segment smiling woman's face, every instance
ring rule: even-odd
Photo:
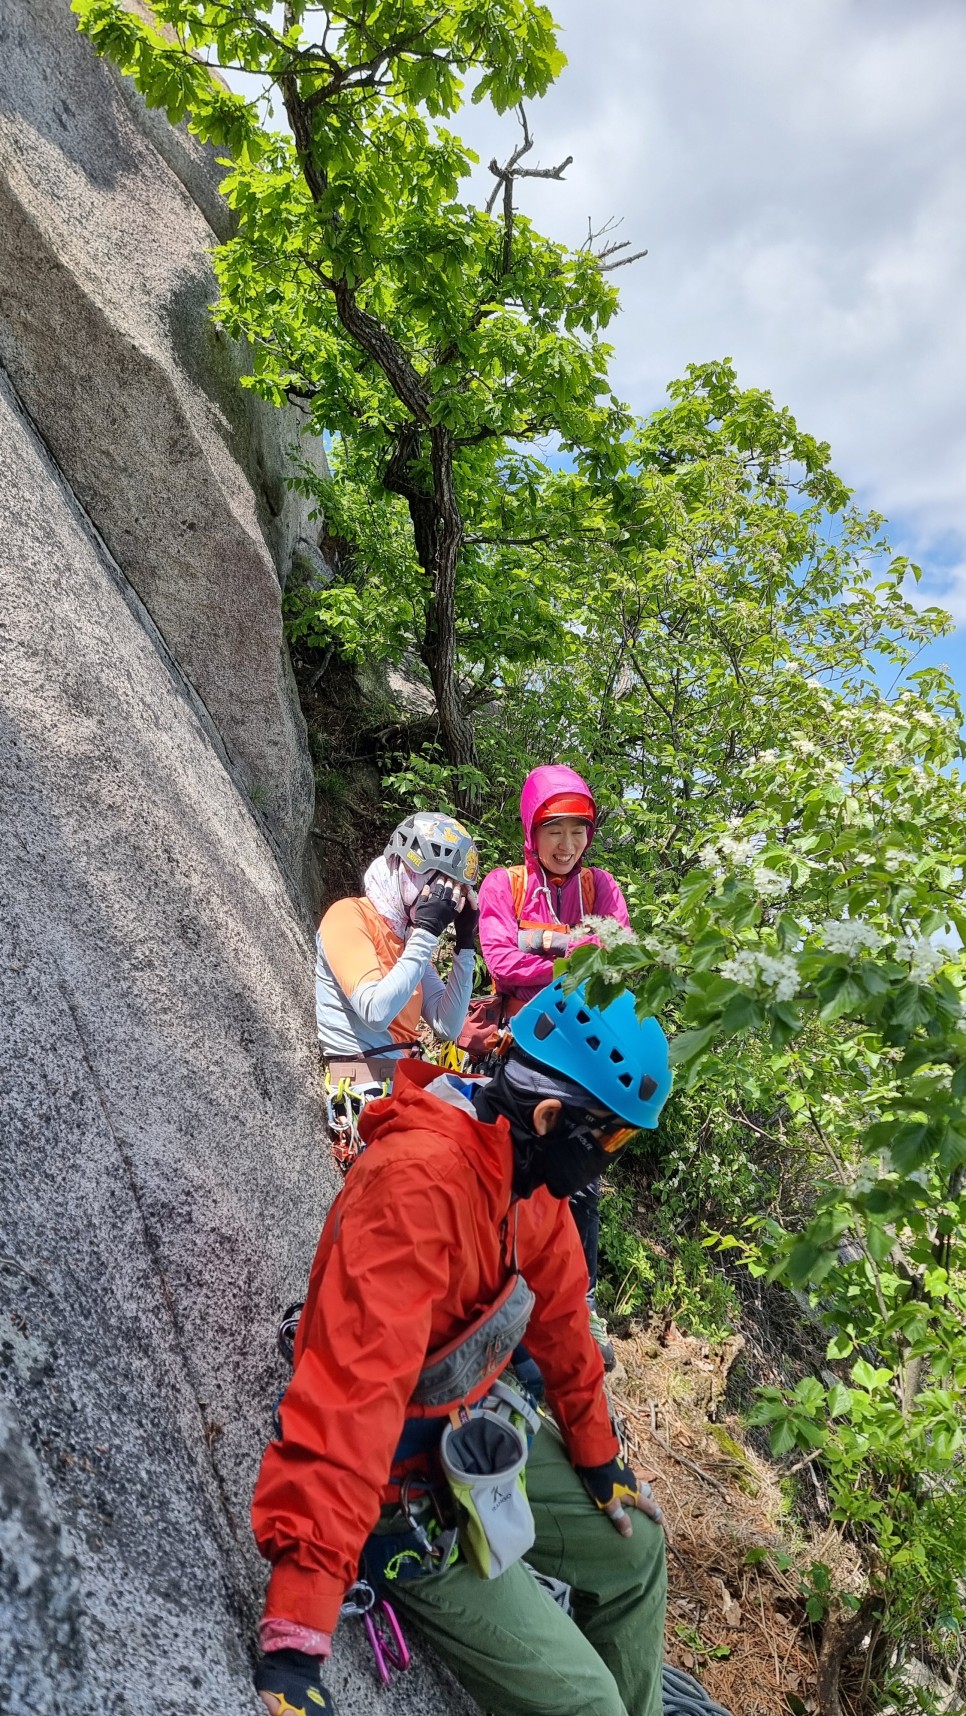
[[[577,865],[590,840],[590,827],[584,819],[573,816],[562,816],[550,819],[537,827],[535,838],[536,852],[542,867],[553,874],[566,875]]]

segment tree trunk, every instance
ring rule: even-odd
[[[428,605],[423,657],[431,677],[440,717],[441,738],[450,764],[478,767],[478,757],[472,721],[466,709],[458,678],[456,652],[456,597],[457,577],[464,532],[463,521],[456,500],[453,476],[453,446],[450,432],[438,425],[431,431],[433,478],[436,522],[432,596]],[[475,784],[457,782],[457,803],[461,813],[472,820],[480,814],[481,792]]]
[[[821,1716],[844,1716],[840,1693],[840,1679],[843,1668],[851,1655],[856,1651],[872,1625],[880,1608],[881,1599],[873,1595],[866,1595],[857,1611],[839,1610],[829,1616],[825,1623],[818,1662],[816,1690]]]
[[[405,349],[374,316],[362,307],[344,278],[327,281],[341,324],[351,339],[380,369],[413,419],[400,433],[383,479],[387,488],[404,496],[409,506],[418,560],[432,583],[420,653],[430,675],[438,711],[442,748],[452,768],[479,766],[472,721],[466,709],[456,670],[456,581],[464,531],[453,482],[453,443],[451,433],[441,426],[431,427],[431,396]],[[294,71],[282,80],[286,110],[295,137],[305,181],[316,205],[321,204],[328,182],[315,161],[311,109],[302,96]],[[422,491],[409,469],[425,431],[430,434],[433,480],[431,496]],[[479,815],[481,796],[478,787],[461,782],[457,775],[456,798],[459,811],[472,821]]]
[[[420,432],[415,426],[402,433],[383,479],[387,488],[404,496],[410,511],[417,557],[431,584],[420,654],[430,676],[437,706],[441,743],[448,762],[457,771],[461,766],[478,767],[478,755],[472,721],[467,711],[458,678],[456,652],[456,584],[464,531],[453,484],[453,448],[451,434],[439,425],[430,431],[433,475],[433,493],[421,489],[410,468],[419,448]],[[478,786],[456,780],[456,807],[471,822],[478,817],[482,803]]]

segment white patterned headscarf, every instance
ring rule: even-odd
[[[390,860],[382,854],[369,865],[364,877],[364,893],[400,940],[406,940],[412,929],[409,913],[425,884],[425,879],[417,881],[394,855]]]

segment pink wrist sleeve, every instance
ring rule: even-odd
[[[324,1658],[330,1657],[332,1652],[332,1642],[330,1634],[308,1628],[297,1623],[274,1617],[264,1617],[260,1623],[259,1634],[260,1650],[264,1653],[284,1649],[294,1649],[309,1655]]]

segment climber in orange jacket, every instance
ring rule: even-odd
[[[251,1511],[259,1549],[272,1563],[256,1683],[269,1710],[334,1710],[317,1676],[369,1536],[397,1507],[406,1470],[438,1471],[437,1449],[453,1403],[415,1405],[425,1368],[503,1305],[519,1271],[532,1301],[525,1337],[540,1366],[567,1457],[545,1428],[535,1440],[556,1494],[579,1474],[590,1500],[631,1540],[625,1503],[653,1516],[658,1510],[622,1460],[603,1391],[603,1365],[586,1314],[587,1270],[566,1199],[607,1165],[639,1126],[654,1126],[670,1086],[665,1038],[655,1020],[637,1021],[629,994],[601,1013],[556,983],[513,1020],[513,1045],[493,1080],[466,1080],[422,1062],[401,1062],[390,1095],[367,1106],[360,1123],[366,1146],[330,1212],[318,1248],[296,1340],[294,1375],[280,1406],[281,1435],[265,1452]],[[518,1713],[557,1710],[526,1691],[534,1640],[547,1625],[568,1630],[545,1641],[547,1659],[581,1645],[587,1699],[560,1709],[650,1716],[659,1709],[663,1556],[635,1534],[609,1610],[603,1586],[614,1580],[614,1551],[605,1557],[596,1615],[598,1655],[559,1610],[548,1624],[542,1592],[522,1562],[489,1581],[458,1562],[393,1587],[394,1599],[425,1629],[470,1690],[490,1709]],[[464,1416],[504,1368],[521,1332],[519,1324],[485,1340],[485,1356],[458,1403]],[[512,1694],[504,1687],[504,1643],[491,1639],[492,1671],[481,1661],[481,1642],[493,1628],[492,1603],[508,1601],[520,1635]],[[540,1487],[527,1469],[538,1539],[529,1560],[540,1565]],[[472,1650],[439,1618],[459,1586],[457,1633]],[[571,1530],[572,1496],[550,1530],[557,1537]],[[592,1509],[582,1526],[599,1532]]]

